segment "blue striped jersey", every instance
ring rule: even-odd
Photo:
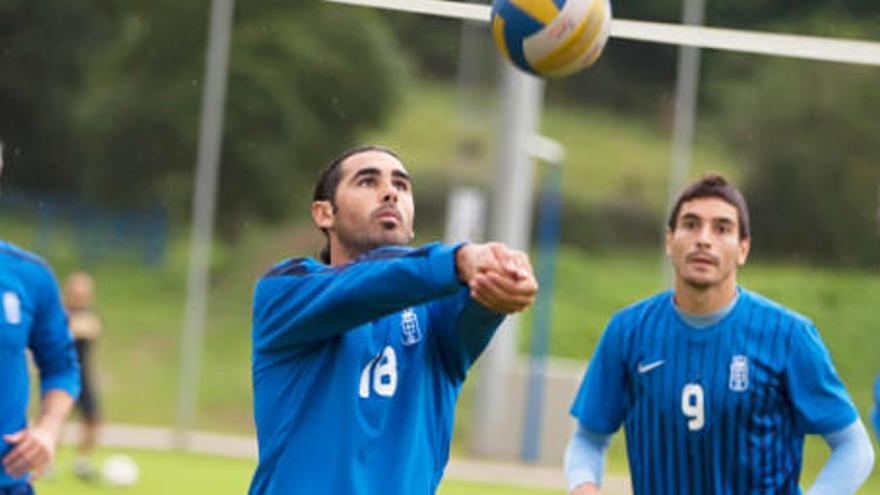
[[[16,432],[28,426],[26,414],[31,390],[28,367],[27,350],[31,351],[40,374],[40,388],[42,393],[52,390],[63,390],[75,398],[79,395],[80,384],[79,369],[72,338],[67,325],[67,318],[62,306],[58,286],[48,266],[40,258],[6,242],[0,241],[0,458],[5,457],[13,447],[2,440],[2,436]],[[0,464],[0,488],[26,483],[26,477],[12,478]]]
[[[250,494],[434,494],[447,462],[457,396],[469,367],[485,347],[504,316],[484,308],[469,297],[468,290],[457,278],[454,259],[457,246],[432,245],[419,248],[385,248],[370,252],[354,262],[338,267],[324,265],[310,258],[290,259],[277,265],[258,281],[254,296],[252,367],[255,418],[259,449],[259,462],[250,487]]]
[[[700,330],[687,325],[675,310],[673,292],[664,292],[614,314],[595,351],[570,413],[589,431],[607,435],[624,426],[631,477],[635,494],[663,495],[748,494],[798,494],[804,434],[826,434],[844,428],[858,419],[856,410],[815,327],[807,319],[759,295],[739,288],[739,299],[728,315],[715,324]]]

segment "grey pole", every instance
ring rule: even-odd
[[[685,184],[690,167],[693,144],[699,81],[700,49],[692,46],[682,46],[679,50],[678,70],[674,119],[674,125],[668,191],[667,212],[671,207],[675,199]],[[705,0],[683,0],[683,23],[693,25],[703,25],[705,15]],[[663,260],[663,285],[672,285],[672,269],[669,263]]]
[[[496,186],[492,206],[492,238],[517,249],[527,249],[529,245],[530,223],[532,216],[534,165],[530,151],[532,136],[537,132],[543,97],[544,83],[541,79],[527,75],[504,61],[502,65],[502,107],[497,148]],[[476,392],[474,432],[472,450],[479,455],[496,455],[501,453],[504,447],[500,441],[505,438],[505,421],[508,417],[510,377],[516,363],[517,330],[519,325],[519,315],[511,315],[501,326],[480,361]],[[514,441],[509,448],[514,452],[520,447]]]
[[[186,314],[182,337],[178,407],[177,446],[183,448],[187,441],[187,431],[193,427],[197,409],[198,378],[207,304],[208,275],[218,183],[229,53],[235,0],[212,0],[206,55],[206,65],[193,205],[192,226],[187,284]]]

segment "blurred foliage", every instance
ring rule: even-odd
[[[100,205],[131,209],[164,204],[177,219],[185,219],[190,206],[202,95],[209,1],[135,0],[122,4],[105,0],[53,3],[0,0],[0,137],[8,143],[4,186],[83,196]],[[454,20],[336,6],[314,0],[237,2],[225,120],[218,221],[228,240],[252,219],[274,221],[305,206],[318,168],[368,130],[375,131],[402,101],[411,64],[423,79],[416,93],[428,92],[423,78],[478,81],[481,103],[494,95],[496,54],[483,27],[476,45],[461,53],[462,24]],[[750,165],[741,177],[759,215],[755,223],[761,242],[780,255],[796,253],[833,262],[877,263],[877,152],[873,131],[878,109],[877,70],[706,51],[702,70],[699,141],[727,142],[737,159]],[[551,107],[592,107],[590,113],[631,129],[645,123],[644,137],[625,132],[601,134],[601,141],[622,146],[597,146],[589,139],[600,132],[576,125],[587,117],[579,110],[564,125],[553,127],[548,113],[546,130],[571,149],[572,161],[602,160],[614,181],[634,186],[613,191],[631,200],[601,202],[577,181],[567,181],[567,219],[596,227],[586,234],[566,234],[574,244],[586,236],[607,245],[650,242],[638,232],[661,216],[666,158],[642,164],[641,145],[669,132],[677,54],[676,47],[612,40],[597,67],[552,84],[547,96]],[[880,40],[880,15],[875,0],[800,1],[714,0],[707,3],[707,25]],[[616,17],[679,23],[681,0],[640,0],[614,3]],[[418,134],[420,141],[446,142],[435,121],[444,114],[432,111],[407,124],[400,134]],[[423,180],[426,191],[442,191],[443,174]],[[711,157],[697,154],[695,169],[718,168]],[[440,210],[444,199],[435,193],[426,202]],[[445,152],[420,158],[447,164]],[[822,235],[807,235],[813,227]]]
[[[189,208],[199,128],[209,1],[136,0],[108,10],[100,0],[42,7],[40,2],[0,2],[0,52],[4,68],[0,77],[0,134],[12,147],[9,182],[19,187],[44,189],[56,186],[111,206],[146,206],[160,201],[180,217]],[[238,2],[230,60],[218,217],[224,233],[232,235],[250,218],[277,219],[309,189],[320,168],[343,147],[352,143],[361,129],[379,124],[391,111],[406,72],[398,48],[383,21],[372,12],[361,9],[340,9],[316,1],[296,2],[267,1],[258,3]]]
[[[83,62],[109,28],[109,19],[115,14],[109,2],[94,0],[87,2],[31,2],[24,0],[1,0],[0,5],[0,118],[0,135],[7,145],[4,181],[39,190],[64,191],[80,180],[78,166],[82,160],[81,150],[71,133],[71,105],[84,76]]]
[[[736,84],[724,91],[724,134],[748,161],[747,180],[744,188],[752,209],[762,212],[753,219],[755,238],[763,251],[783,256],[797,255],[824,263],[868,265],[880,263],[880,157],[877,140],[878,126],[876,116],[880,114],[880,72],[875,68],[837,66],[769,59],[755,67],[747,85]]]

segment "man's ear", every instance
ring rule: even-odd
[[[317,227],[323,230],[331,230],[335,224],[335,219],[334,208],[330,201],[324,200],[320,200],[318,201],[314,201],[311,206],[311,213],[313,221]]]
[[[750,245],[751,237],[746,237],[748,238],[741,239],[739,248],[738,265],[741,266],[745,264],[750,250]]]
[[[665,238],[665,253],[668,258],[672,255],[671,246],[674,233],[671,229],[667,228]]]

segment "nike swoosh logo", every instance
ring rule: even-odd
[[[661,366],[665,363],[665,360],[655,361],[650,363],[644,364],[639,364],[637,368],[638,373],[643,374]]]

